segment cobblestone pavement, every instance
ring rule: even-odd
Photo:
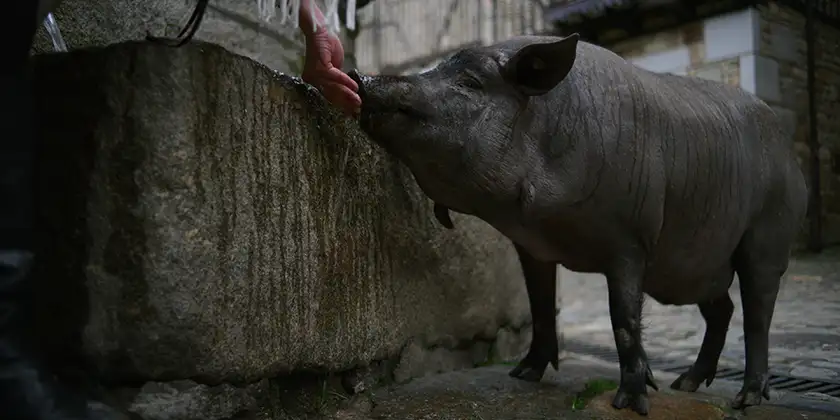
[[[840,249],[828,249],[822,255],[793,258],[782,284],[771,328],[770,345],[770,363],[772,369],[793,375],[822,379],[840,380]],[[563,329],[566,339],[614,348],[614,344],[608,309],[606,284],[603,276],[574,273],[561,268],[562,309],[561,314]],[[699,349],[705,329],[705,324],[696,306],[664,306],[647,297],[644,313],[644,343],[647,353],[694,360]],[[744,354],[741,303],[736,280],[729,292],[736,307],[721,360],[743,366]]]

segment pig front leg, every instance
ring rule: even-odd
[[[529,351],[524,359],[508,374],[512,377],[533,382],[540,381],[549,362],[557,371],[559,362],[558,338],[556,328],[556,264],[539,261],[533,257],[521,246],[515,245],[521,264],[526,284],[532,319],[532,340]]]
[[[612,403],[613,407],[620,409],[631,407],[633,411],[641,415],[647,415],[650,407],[646,389],[647,385],[658,390],[648,363],[641,341],[641,318],[643,302],[642,282],[643,278],[643,269],[641,265],[631,262],[613,273],[607,275],[610,313],[621,371],[620,384]]]
[[[672,389],[688,392],[693,392],[697,390],[701,383],[705,382],[706,386],[710,386],[715,377],[720,356],[724,346],[728,329],[734,310],[734,305],[729,295],[726,295],[698,305],[701,313],[706,323],[706,329],[700,351],[695,362],[689,370],[678,377],[671,385]]]

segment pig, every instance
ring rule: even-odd
[[[666,305],[698,305],[707,327],[695,363],[670,386],[690,393],[713,381],[734,308],[728,292],[737,273],[742,297],[746,355],[744,384],[731,403],[736,409],[760,404],[768,394],[768,334],[781,278],[805,214],[807,190],[804,178],[778,119],[770,107],[755,96],[736,87],[700,79],[645,71],[606,49],[580,40],[578,34],[566,36],[521,36],[491,45],[463,49],[427,72],[403,76],[368,76],[352,70],[363,101],[358,122],[370,139],[406,165],[423,192],[434,202],[437,219],[448,210],[481,218],[512,241],[520,259],[529,299],[533,328],[530,350],[509,375],[528,381],[540,381],[548,364],[558,369],[555,296],[557,263],[575,272],[604,274],[607,282],[611,321],[620,365],[620,383],[611,406],[645,415],[650,411],[647,385],[658,391],[642,344],[641,319],[644,294]]]

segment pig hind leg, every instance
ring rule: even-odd
[[[556,328],[556,264],[538,261],[519,245],[515,245],[520,261],[525,279],[529,301],[533,327],[532,332],[532,341],[526,357],[508,374],[513,377],[532,382],[540,381],[549,362],[557,371],[559,362],[558,338]]]
[[[732,402],[734,409],[761,404],[762,398],[769,399],[768,366],[769,331],[782,276],[787,268],[790,250],[795,230],[778,219],[774,219],[751,228],[746,232],[734,255],[734,265],[738,275],[743,309],[746,362],[743,386]]]
[[[693,392],[697,390],[701,383],[705,382],[706,386],[710,386],[716,374],[719,359],[725,343],[726,336],[734,310],[734,305],[729,295],[725,295],[699,304],[698,306],[706,324],[706,329],[700,351],[695,362],[690,369],[679,376],[671,385],[672,389],[688,392]],[[731,284],[733,273],[729,272],[729,279]]]

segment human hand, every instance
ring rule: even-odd
[[[316,87],[330,103],[339,108],[348,115],[354,115],[358,113],[361,105],[361,100],[358,94],[358,85],[345,73],[341,69],[344,53],[343,47],[339,39],[322,26],[317,30],[306,37],[306,45],[305,60],[302,79],[306,82]]]

